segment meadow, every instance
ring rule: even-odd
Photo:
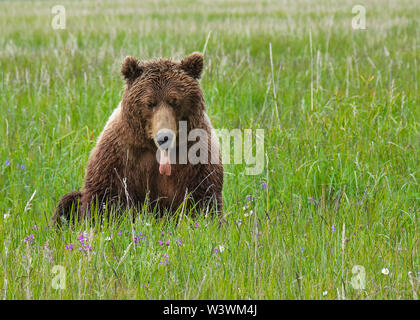
[[[419,36],[418,19],[420,11],[417,0],[363,1],[304,0],[292,1],[207,0],[145,1],[0,1],[0,169],[0,296],[5,299],[418,299],[420,278],[419,248],[420,176]],[[117,223],[92,226],[86,223],[59,231],[50,228],[48,224],[59,198],[64,194],[82,187],[88,156],[109,116],[120,100],[124,89],[120,68],[123,57],[130,55],[146,60],[161,56],[179,59],[195,51],[205,52],[205,67],[201,82],[210,118],[216,128],[264,129],[264,170],[259,175],[245,175],[246,165],[225,164],[224,205],[225,224],[220,228],[217,219],[201,216],[194,219],[186,213],[181,220],[168,216],[156,218],[153,212],[142,212],[133,224],[129,213]],[[51,8],[58,4],[66,8],[66,29],[53,29]],[[354,4],[362,4],[366,10],[366,29],[353,29]]]

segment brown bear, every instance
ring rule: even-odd
[[[105,208],[141,208],[147,197],[150,203],[158,206],[159,211],[166,210],[171,212],[181,207],[197,212],[222,212],[223,169],[218,141],[214,130],[206,113],[204,98],[199,82],[203,67],[203,54],[194,53],[179,62],[168,59],[161,59],[140,62],[136,58],[128,57],[123,61],[121,72],[127,84],[121,102],[111,115],[90,154],[83,190],[66,194],[59,202],[52,220],[54,224],[63,219],[67,220],[72,216],[82,218],[94,218],[94,214],[102,214]],[[184,126],[188,134],[194,131],[204,133],[197,142],[185,137],[181,138],[181,132]]]

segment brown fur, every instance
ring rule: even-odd
[[[159,128],[170,127],[177,133],[179,120],[187,120],[189,130],[197,128],[204,129],[209,137],[208,158],[210,163],[212,149],[211,144],[211,125],[206,119],[204,97],[198,81],[203,67],[203,58],[201,54],[195,53],[180,62],[176,62],[169,59],[162,59],[139,63],[136,58],[129,57],[124,60],[121,71],[126,81],[126,86],[119,112],[115,112],[107,124],[90,156],[88,163],[83,191],[66,194],[60,201],[53,217],[53,223],[58,222],[60,216],[68,219],[74,213],[80,201],[79,217],[89,217],[92,205],[98,205],[98,209],[119,203],[127,207],[139,207],[148,195],[151,202],[158,205],[160,209],[174,210],[182,204],[186,193],[191,193],[186,205],[197,204],[199,209],[209,210],[209,203],[215,200],[217,204],[216,209],[220,214],[222,210],[223,167],[220,160],[218,164],[172,164],[172,174],[168,176],[159,173],[159,165],[155,156],[157,148],[154,139]]]

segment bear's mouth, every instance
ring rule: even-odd
[[[171,174],[171,165],[169,155],[169,151],[160,149],[160,154],[159,169],[159,173],[162,175],[170,176]]]
[[[171,176],[171,162],[170,157],[173,152],[176,145],[176,133],[171,129],[165,128],[160,129],[155,136],[154,140],[157,147],[157,151],[159,166],[159,173],[162,175]]]

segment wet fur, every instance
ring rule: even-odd
[[[126,81],[126,87],[121,103],[113,112],[90,155],[87,168],[84,186],[81,192],[72,192],[62,197],[53,216],[53,223],[58,223],[62,217],[67,220],[79,207],[78,218],[90,217],[93,206],[97,206],[99,214],[105,206],[141,207],[147,195],[152,204],[158,206],[160,210],[174,211],[183,203],[186,193],[190,194],[187,204],[187,210],[194,203],[198,210],[202,209],[206,211],[213,208],[221,215],[223,204],[222,196],[223,178],[223,168],[219,154],[219,163],[215,164],[210,163],[212,151],[219,153],[219,146],[209,119],[206,114],[203,96],[198,80],[203,66],[203,58],[201,54],[194,54],[179,62],[175,62],[169,59],[163,59],[139,63],[135,58],[128,57],[124,60],[121,71]],[[153,140],[153,125],[155,110],[148,108],[150,101],[157,103],[159,110],[170,109],[178,125],[180,120],[186,120],[188,124],[188,132],[192,129],[199,128],[208,132],[208,153],[209,164],[172,164],[172,175],[168,176],[159,174],[159,165],[155,157],[157,148]]]

